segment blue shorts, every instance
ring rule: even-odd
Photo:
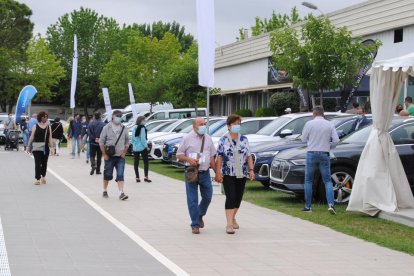
[[[108,181],[113,179],[113,171],[115,167],[116,169],[116,177],[115,181],[124,181],[124,179],[125,159],[118,156],[114,156],[109,159],[110,160],[105,160],[104,163],[104,175],[103,173],[104,180]]]

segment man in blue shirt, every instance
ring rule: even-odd
[[[80,115],[75,113],[75,117],[74,119],[70,124],[69,128],[70,126],[71,132],[70,130],[71,135],[67,137],[73,140],[72,141],[72,159],[76,158],[75,157],[75,150],[77,146],[77,154],[78,158],[80,158],[81,146],[82,123],[81,124]]]
[[[339,138],[334,125],[325,119],[323,107],[319,106],[315,106],[313,110],[313,119],[305,124],[302,134],[302,141],[307,143],[307,152],[305,172],[305,181],[304,185],[305,199],[305,206],[302,211],[307,212],[311,212],[312,191],[314,171],[318,166],[323,181],[325,185],[327,201],[328,203],[328,211],[332,214],[337,214],[334,207],[333,184],[331,180],[330,163],[330,150],[334,148],[339,141]]]

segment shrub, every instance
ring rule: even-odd
[[[269,104],[270,108],[273,110],[273,114],[275,114],[279,116],[285,114],[284,110],[288,107],[292,109],[292,113],[299,112],[300,99],[299,98],[298,94],[295,92],[277,92],[270,97]]]
[[[253,115],[252,111],[249,109],[241,109],[237,111],[234,113],[242,117],[252,117]]]
[[[274,116],[274,112],[271,108],[265,107],[261,107],[256,110],[256,117],[263,117]]]

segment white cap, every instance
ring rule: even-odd
[[[284,111],[285,113],[292,112],[291,108],[286,108]]]

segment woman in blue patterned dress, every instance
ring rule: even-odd
[[[222,136],[218,144],[216,168],[216,181],[223,183],[224,190],[226,195],[225,210],[227,222],[226,233],[231,234],[235,233],[234,229],[239,229],[239,226],[236,220],[236,215],[241,203],[247,178],[254,181],[255,175],[253,169],[253,163],[247,138],[243,135],[240,134],[241,117],[233,114],[227,118],[227,126],[229,130],[228,134]]]

